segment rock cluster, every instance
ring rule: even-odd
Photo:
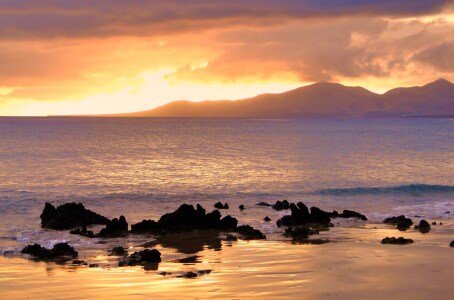
[[[98,214],[87,209],[80,203],[68,203],[61,205],[56,208],[50,203],[46,203],[43,211],[40,216],[41,220],[41,224],[43,228],[62,230],[94,224],[107,224],[110,220],[107,218]]]
[[[72,247],[67,243],[59,243],[54,245],[52,249],[48,249],[38,244],[29,245],[22,249],[21,253],[31,255],[36,258],[42,260],[71,259],[78,257],[78,252]]]
[[[415,242],[411,239],[407,239],[403,237],[397,237],[399,238],[391,237],[387,237],[381,240],[382,245],[383,244],[387,244],[404,245],[413,243]]]
[[[229,207],[228,203],[223,204],[220,202],[216,202],[218,203],[215,203],[214,207],[218,209],[229,209]]]
[[[413,223],[413,221],[409,218],[407,218],[403,215],[399,215],[401,216],[395,216],[387,218],[383,221],[384,223],[389,224],[393,224],[397,225],[397,229],[401,230],[399,231],[404,231],[408,229]]]
[[[160,262],[161,262],[161,254],[158,250],[154,249],[146,249],[142,251],[135,252],[132,254],[123,258],[119,260],[119,266],[134,266],[141,265],[143,266],[149,264],[156,264]]]
[[[243,225],[238,227],[234,230],[238,233],[242,235],[245,240],[251,240],[262,239],[266,239],[266,237],[263,233],[256,229],[248,225]]]
[[[220,213],[217,209],[210,213],[206,213],[205,209],[201,206],[198,203],[195,209],[193,205],[183,204],[174,212],[165,214],[156,222],[152,220],[144,220],[131,226],[131,233],[160,233],[170,231],[185,231],[197,229],[208,229],[231,230],[233,231],[237,226],[238,221],[229,215],[222,218]]]

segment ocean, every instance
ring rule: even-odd
[[[171,119],[131,118],[0,118],[0,188],[1,236],[0,249],[19,249],[22,242],[34,242],[42,232],[39,226],[39,215],[45,202],[59,204],[72,201],[81,202],[109,217],[124,215],[130,220],[139,221],[143,218],[156,218],[183,203],[201,203],[210,208],[217,201],[228,202],[236,208],[240,203],[250,207],[261,201],[273,203],[277,200],[301,201],[327,209],[356,209],[368,213],[370,219],[379,221],[386,215],[409,212],[428,218],[452,218],[454,211],[454,119],[284,119],[272,120],[250,119]],[[236,213],[242,221],[260,226],[261,218],[256,212],[243,215]],[[273,231],[267,224],[264,231]]]
[[[282,299],[306,297],[313,299],[344,298],[446,299],[452,292],[452,250],[448,245],[454,236],[454,119],[289,119],[285,120],[237,119],[61,118],[0,118],[0,290],[5,299],[84,299],[88,298],[131,299],[177,299],[226,298]],[[158,220],[161,215],[173,211],[183,203],[200,204],[210,212],[217,201],[229,203],[230,209],[220,211],[238,219],[239,225],[249,224],[266,234],[266,240],[226,242],[217,233],[181,234],[166,236],[134,235],[118,238],[89,238],[60,231],[43,229],[40,225],[40,215],[46,202],[57,205],[69,202],[81,202],[87,208],[110,218],[125,216],[130,225],[145,219]],[[315,236],[313,242],[293,242],[283,235],[283,229],[276,226],[276,220],[291,212],[254,205],[259,202],[273,203],[285,199],[328,210],[355,210],[367,215],[368,221],[333,219],[334,227]],[[79,253],[79,259],[95,264],[96,268],[30,260],[19,252],[24,246],[35,243],[49,248],[60,242],[69,242]],[[118,267],[118,258],[108,254],[111,247],[124,246],[130,253],[143,250],[142,244],[151,241],[161,253],[162,261],[155,269]],[[404,214],[416,223],[421,219],[436,223],[428,235],[412,229],[400,233],[393,225],[382,224],[385,217]],[[404,246],[381,245],[380,240],[387,236],[403,236],[414,239],[415,244]],[[198,276],[197,281],[180,278],[186,271],[210,270],[210,274]],[[98,225],[88,228],[97,232],[104,226]],[[438,279],[427,282],[427,276],[434,276]],[[242,203],[246,210],[237,209]],[[267,215],[272,222],[263,221]]]

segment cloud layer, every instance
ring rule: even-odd
[[[422,84],[442,76],[454,81],[454,13],[452,1],[394,0],[355,0],[345,1],[329,0],[305,1],[287,0],[225,1],[201,0],[189,1],[55,1],[0,0],[0,114],[17,113],[30,102],[51,101],[77,101],[101,93],[113,93],[126,89],[150,89],[149,101],[143,104],[152,107],[158,103],[149,87],[144,87],[146,74],[161,72],[169,85],[225,85],[232,89],[237,85],[277,83],[302,84],[318,81],[336,81],[367,86],[378,91],[400,85]],[[256,93],[273,91],[265,89]]]

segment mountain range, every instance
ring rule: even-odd
[[[199,117],[244,118],[286,118],[309,117],[454,117],[454,84],[444,79],[439,79],[423,86],[393,89],[383,94],[374,93],[364,88],[347,86],[337,83],[321,82],[299,88],[279,94],[263,94],[255,97],[239,100],[220,100],[196,102],[186,101],[177,101],[149,110],[134,113],[120,114],[113,116],[130,117]]]

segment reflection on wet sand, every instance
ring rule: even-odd
[[[61,266],[54,263],[34,262],[18,258],[0,257],[0,282],[3,299],[18,299],[28,297],[32,299],[70,299],[74,298],[141,299],[153,298],[168,299],[244,299],[282,299],[286,298],[313,299],[335,298],[340,299],[364,298],[373,299],[448,299],[452,292],[452,280],[454,273],[453,250],[448,247],[447,240],[453,236],[453,224],[447,224],[426,236],[415,230],[405,234],[416,242],[409,246],[380,245],[380,237],[395,233],[395,229],[385,225],[372,225],[366,228],[335,228],[327,234],[335,242],[321,245],[294,244],[290,241],[259,240],[255,241],[237,241],[230,247],[224,247],[230,242],[220,241],[222,251],[215,251],[214,247],[195,245],[184,247],[185,241],[198,240],[189,233],[184,241],[184,234],[174,236],[169,243],[161,239],[157,245],[162,253],[163,260],[156,271],[145,271],[140,267],[107,267],[97,268]],[[186,273],[196,273],[201,270],[212,270],[210,274],[198,275],[196,279],[181,278]],[[197,254],[188,256],[189,252],[198,250]],[[171,245],[170,249],[160,247],[164,245]],[[180,237],[183,241],[175,244]]]
[[[156,236],[155,240],[139,245],[142,247],[154,247],[160,245],[165,248],[171,248],[175,249],[179,252],[185,254],[195,254],[206,249],[212,249],[216,251],[220,251],[222,249],[222,245],[219,230],[207,230],[199,231],[195,231],[184,232],[174,233],[168,233],[164,235]]]

